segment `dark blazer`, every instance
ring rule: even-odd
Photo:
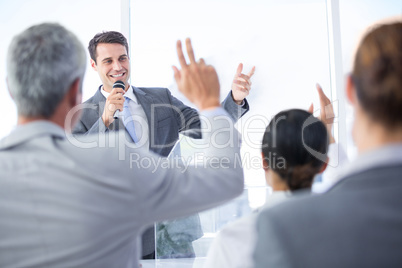
[[[256,267],[382,267],[402,267],[402,163],[384,166],[379,166],[349,176],[339,182],[328,192],[319,196],[311,196],[295,199],[268,210],[262,212],[257,223],[258,239],[255,255]]]
[[[150,150],[162,156],[167,156],[170,152],[178,139],[180,132],[193,138],[200,138],[200,122],[198,112],[194,109],[185,105],[179,100],[172,96],[170,92],[167,88],[144,88],[132,87],[134,93],[145,112],[148,121],[150,137],[149,136]],[[73,130],[73,134],[85,134],[102,133],[112,130],[125,130],[123,123],[120,119],[116,120],[107,128],[103,123],[101,116],[102,116],[106,99],[102,94],[99,87],[94,96],[84,102],[84,107],[81,118]],[[238,105],[232,100],[231,91],[222,103],[223,107],[229,114],[236,121],[250,109],[246,99],[243,106]],[[128,140],[132,140],[127,131],[126,136]]]
[[[166,88],[144,88],[132,87],[134,93],[142,107],[147,117],[150,137],[149,138],[150,150],[162,156],[168,156],[179,137],[180,132],[193,138],[201,138],[200,131],[200,121],[198,111],[187,106],[171,95],[170,91]],[[101,118],[105,105],[106,99],[100,91],[101,85],[93,96],[84,103],[81,118],[73,130],[73,134],[92,134],[103,133],[110,131],[125,130],[125,137],[128,142],[133,142],[121,119],[115,120],[107,129]],[[242,107],[238,105],[232,100],[231,91],[222,103],[223,107],[235,121],[245,114],[249,109],[247,99]],[[191,241],[189,242],[190,246],[192,241],[202,236],[202,232],[198,215],[194,215],[185,219],[187,222],[187,228],[182,232],[188,232],[187,236]],[[143,256],[151,254],[155,248],[155,242],[154,227],[146,229],[142,236],[142,248]],[[158,230],[166,230],[165,226],[158,225]],[[171,255],[183,254],[180,252],[174,252]]]

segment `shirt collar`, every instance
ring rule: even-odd
[[[5,150],[11,147],[16,146],[23,143],[31,140],[36,137],[43,136],[51,136],[62,139],[66,137],[65,131],[59,126],[49,121],[43,120],[40,120],[22,125],[17,126],[9,135],[0,141],[0,150]]]
[[[291,191],[273,191],[271,194],[266,197],[266,201],[264,205],[260,208],[257,210],[259,211],[267,209],[277,205],[277,204],[281,203],[293,195]]]
[[[136,97],[133,91],[133,87],[132,89],[131,85],[124,95],[126,97],[133,101],[134,103],[138,104],[137,98]],[[107,97],[111,94],[110,93],[105,91],[103,87],[102,85],[100,91],[105,98],[109,98]]]
[[[394,143],[363,153],[358,156],[356,160],[348,164],[339,174],[338,178],[344,178],[367,170],[378,167],[382,167],[391,166],[395,165],[402,164],[402,143]]]

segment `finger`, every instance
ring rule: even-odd
[[[314,106],[312,102],[309,108],[308,107],[308,112],[312,114],[313,114],[314,110]]]
[[[322,90],[321,86],[317,83],[316,85],[317,91],[319,95],[320,105],[320,111],[321,115],[323,115],[325,116],[325,106],[328,104],[327,99],[325,95]],[[321,117],[324,119],[326,117]]]
[[[120,103],[115,101],[111,101],[107,106],[109,111],[113,112],[117,110],[122,111],[123,109],[124,103]]]
[[[181,77],[180,72],[176,66],[172,66],[172,68],[174,72],[174,77],[176,81],[177,84],[179,82]]]
[[[186,44],[187,52],[190,62],[190,64],[195,64],[196,62],[193,49],[192,47],[190,38],[186,38]]]
[[[253,66],[249,73],[248,74],[248,75],[250,78],[254,75],[255,71],[255,66]]]
[[[316,84],[316,86],[319,96],[321,106],[325,106],[325,105],[330,103],[330,101],[328,97],[326,96],[321,87],[319,84]]]
[[[241,75],[241,73],[243,69],[243,65],[244,64],[240,63],[237,68],[236,75],[237,77],[240,73]]]
[[[200,58],[198,62],[199,65],[205,65],[205,62],[203,58]]]
[[[122,94],[118,93],[120,94],[113,95],[111,100],[115,101],[119,101],[123,100],[124,101],[122,97]]]
[[[108,103],[116,105],[122,105],[123,107],[124,103],[124,100],[112,100]]]
[[[113,96],[117,94],[123,94],[125,93],[124,89],[120,88],[113,88],[111,92],[110,91],[110,96]]]
[[[125,106],[121,105],[117,105],[116,103],[115,108],[116,106],[116,110],[123,111],[123,107]]]
[[[250,90],[250,84],[246,82],[238,80],[234,80],[233,83],[234,83],[241,86],[245,89]]]
[[[176,45],[178,58],[179,60],[179,62],[182,68],[186,68],[187,66],[187,64],[185,58],[183,54],[181,41],[179,40],[178,40]]]
[[[321,119],[323,120],[330,119],[334,117],[334,114],[332,104],[329,98],[326,96],[321,87],[319,84],[316,84],[316,87],[319,95],[321,110]]]
[[[238,77],[243,79],[246,80],[247,83],[251,85],[251,81],[249,76],[244,74],[239,74],[239,76]]]
[[[116,106],[114,104],[110,103],[107,105],[107,107],[108,111],[113,112],[116,110]]]

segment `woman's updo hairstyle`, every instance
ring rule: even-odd
[[[300,109],[293,109],[280,112],[274,116],[264,133],[262,144],[262,152],[268,168],[279,174],[279,175],[287,184],[291,191],[306,188],[311,188],[314,177],[321,169],[325,161],[329,142],[327,130],[323,123],[308,112]]]

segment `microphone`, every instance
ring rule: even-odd
[[[117,81],[113,84],[113,88],[122,88],[123,90],[125,89],[125,85],[123,81],[119,80]],[[116,110],[114,113],[113,117],[115,118],[113,119],[118,119],[118,116],[119,110]]]

